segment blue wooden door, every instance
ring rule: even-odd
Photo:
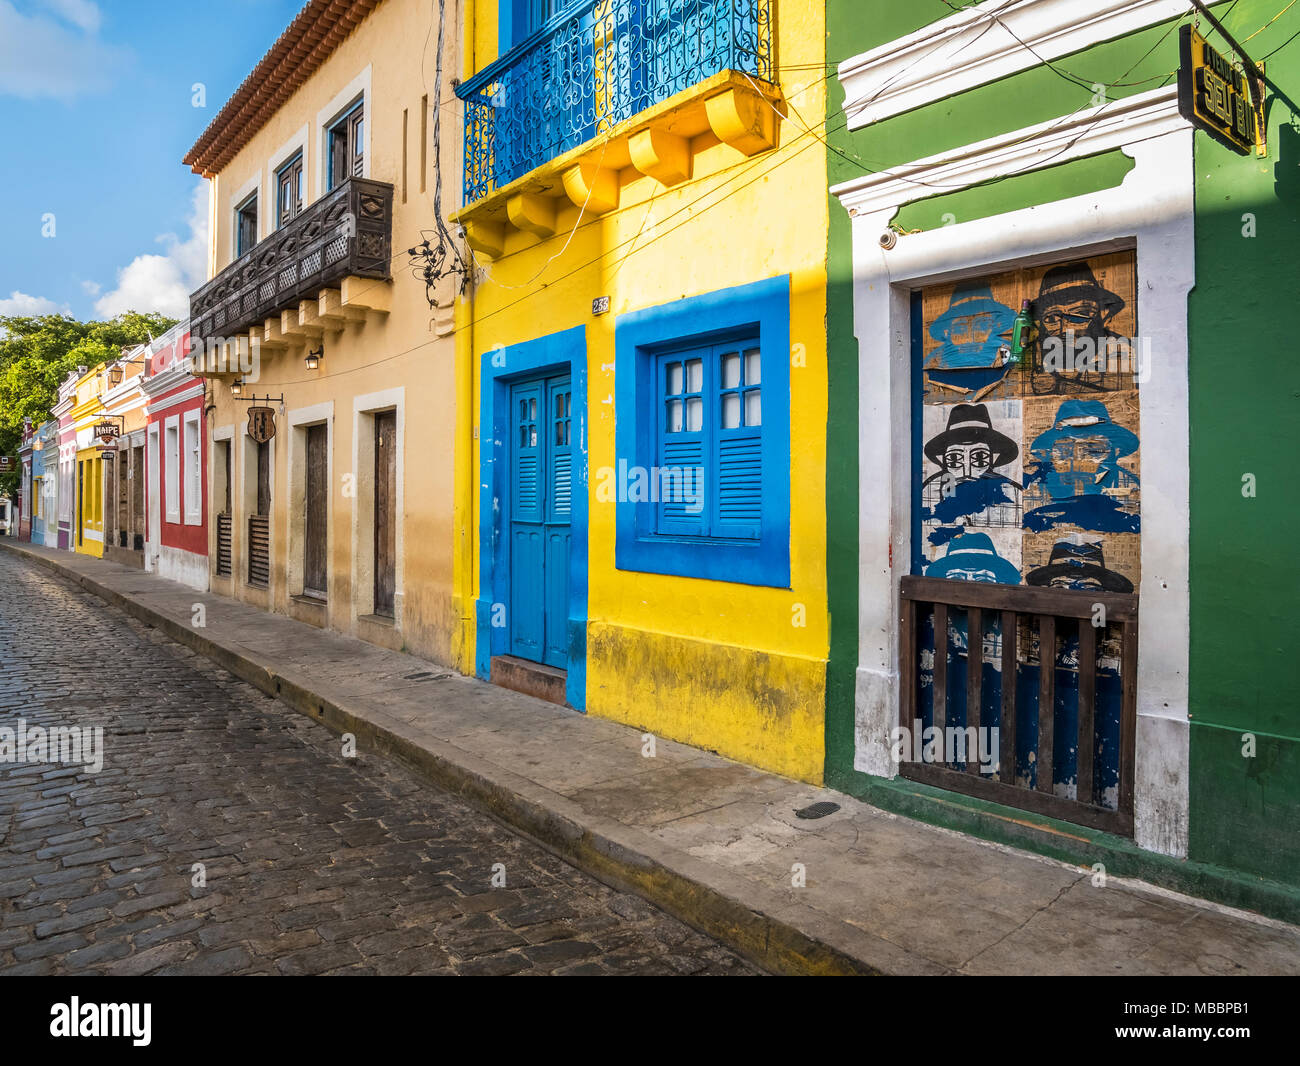
[[[571,505],[572,501],[572,390],[568,375],[517,383],[511,390],[511,441],[509,538],[511,599],[509,611],[510,652],[519,657],[561,668],[567,665],[567,631]]]

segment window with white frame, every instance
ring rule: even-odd
[[[200,416],[198,410],[185,414],[184,432],[185,438],[185,522],[188,526],[201,524],[202,518],[201,449]]]
[[[166,522],[175,523],[181,522],[179,491],[179,472],[180,458],[179,429],[176,419],[171,419],[165,428],[164,458],[163,463]]]

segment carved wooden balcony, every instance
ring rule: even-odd
[[[190,329],[193,340],[205,346],[220,338],[232,338],[334,285],[351,276],[384,280],[391,280],[393,186],[389,183],[351,177],[304,209],[294,220],[279,228],[190,296]]]

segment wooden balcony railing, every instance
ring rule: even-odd
[[[393,185],[362,178],[349,178],[306,208],[300,215],[273,233],[190,296],[190,332],[193,340],[205,345],[218,338],[229,339],[350,276],[380,279],[391,279]]]
[[[924,744],[904,752],[898,770],[905,777],[1075,823],[1131,836],[1136,722],[1137,595],[1003,585],[909,576],[902,579],[900,591],[900,725],[909,732],[936,727],[939,738],[965,732],[964,742],[995,726],[998,733],[985,732],[992,759],[983,763],[960,744],[939,749],[937,759],[913,758]]]

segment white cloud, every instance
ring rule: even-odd
[[[29,295],[16,290],[11,293],[10,298],[0,298],[0,316],[33,316],[58,313],[72,314],[71,309],[67,304],[60,305],[47,298]]]
[[[86,32],[91,34],[98,33],[102,19],[98,5],[90,0],[45,0],[45,6]]]
[[[80,283],[83,290],[92,298],[99,296],[102,290],[102,286],[96,282],[88,280],[84,280]]]
[[[83,93],[101,90],[109,85],[115,71],[127,63],[131,54],[127,49],[106,43],[97,36],[101,19],[98,7],[87,0],[46,0],[46,6],[54,10],[63,21],[42,13],[24,14],[9,0],[0,0],[0,93],[27,98],[52,97],[69,99]]]
[[[188,316],[189,295],[206,281],[208,230],[208,196],[206,184],[201,182],[194,190],[188,221],[189,235],[183,240],[174,233],[163,233],[155,239],[166,248],[165,254],[147,254],[138,256],[117,274],[116,287],[95,301],[95,311],[103,318],[109,318],[125,311],[159,312],[178,319]]]

